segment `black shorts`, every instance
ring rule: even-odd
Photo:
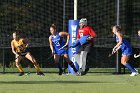
[[[89,43],[91,44],[85,44],[81,46],[78,52],[80,53],[82,51],[87,51],[89,53],[91,49],[93,46],[93,44]]]
[[[30,52],[26,52],[24,53],[19,53],[18,52],[19,56],[25,57],[27,54],[28,53]],[[15,58],[18,58],[18,56],[15,56]]]

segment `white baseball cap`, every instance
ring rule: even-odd
[[[87,19],[85,18],[81,18],[83,19],[80,19],[79,23],[83,23],[83,24],[87,25]]]

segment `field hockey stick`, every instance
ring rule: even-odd
[[[68,50],[66,49],[72,48],[72,46],[66,47],[66,45],[64,45],[64,46],[59,49],[59,50],[63,49]]]
[[[110,57],[116,53],[121,47],[121,45],[115,49],[115,52],[112,51],[112,53],[109,53],[108,57]]]
[[[110,57],[116,53],[109,53],[108,57]]]
[[[47,58],[47,61],[51,59],[51,57],[52,59],[54,55],[52,54],[51,56]]]
[[[137,54],[134,54],[134,58],[136,58],[140,57],[140,54],[136,55]]]
[[[62,46],[59,50],[65,49],[64,48],[68,45],[63,45],[65,46]]]
[[[77,40],[73,43],[72,44],[72,45],[68,47],[67,46],[67,45],[62,46],[59,50],[63,49],[67,50],[67,49],[76,47],[80,44],[79,40]]]

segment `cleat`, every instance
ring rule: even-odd
[[[137,69],[135,69],[136,71],[136,75],[140,74],[139,73]]]
[[[85,73],[86,75],[89,70],[89,68],[87,68],[85,69]]]
[[[86,68],[84,72],[83,71],[82,75],[86,75],[89,70],[89,68]]]
[[[61,70],[63,69],[59,70],[59,75],[62,75],[63,74],[63,70]]]
[[[69,74],[65,72],[61,73],[65,75],[67,74]]]
[[[77,71],[79,72],[76,72],[76,76],[81,76],[82,75],[81,72]]]
[[[132,72],[130,76],[137,76],[138,74],[138,72]]]
[[[22,76],[26,73],[22,72],[21,72],[17,75],[20,76]]]
[[[76,74],[78,76],[82,76],[82,71],[83,73],[82,69],[79,69],[78,73],[77,71]]]
[[[43,72],[37,72],[37,75],[44,76],[45,76]]]
[[[29,72],[24,75],[28,76],[30,75],[30,72]]]
[[[69,75],[69,73],[65,73],[67,72],[63,73],[65,72],[61,73],[64,75]]]
[[[63,73],[61,74],[67,74],[66,71],[66,69],[63,69]]]

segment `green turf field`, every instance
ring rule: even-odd
[[[113,75],[109,73],[89,73],[85,76],[66,75],[59,76],[55,73],[45,73],[45,76],[38,76],[34,73],[32,73],[28,76],[24,76],[20,77],[16,75],[18,74],[16,73],[12,74],[0,74],[0,93],[139,93],[140,91],[140,75],[135,77],[130,77],[129,74],[121,75]]]

